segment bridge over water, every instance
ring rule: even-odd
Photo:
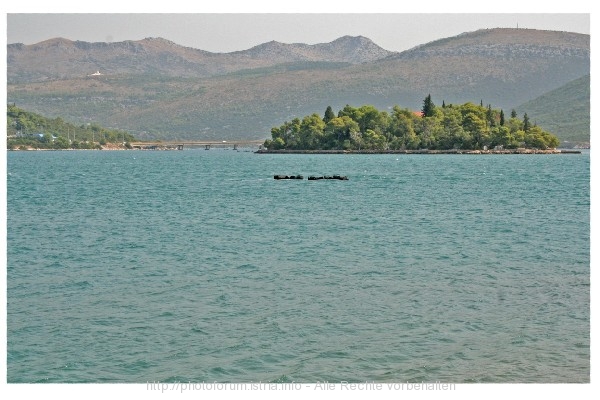
[[[213,141],[156,141],[134,142],[130,143],[133,148],[146,149],[173,149],[182,150],[186,147],[203,147],[207,150],[213,147],[228,148],[232,147],[235,150],[240,147],[258,147],[264,143],[264,140],[223,140],[219,141],[215,140]]]

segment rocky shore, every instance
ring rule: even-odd
[[[580,150],[568,150],[550,149],[544,150],[519,148],[517,149],[487,150],[459,150],[455,149],[451,150],[359,150],[361,151],[353,150],[272,150],[260,149],[255,152],[257,154],[581,154]]]

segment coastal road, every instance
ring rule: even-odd
[[[257,147],[263,144],[265,140],[213,140],[211,141],[156,141],[134,142],[129,143],[134,147],[138,147],[142,148],[147,147],[181,147],[179,148],[188,147],[239,147]]]

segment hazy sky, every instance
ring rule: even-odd
[[[481,13],[409,14],[396,12],[372,14],[360,13],[323,13],[315,14],[304,11],[297,13],[246,13],[242,6],[237,13],[155,13],[147,14],[123,13],[116,8],[116,13],[90,13],[64,14],[7,12],[7,43],[20,43],[31,44],[56,37],[93,42],[112,42],[142,39],[146,37],[162,37],[181,45],[214,52],[228,52],[247,49],[253,46],[273,40],[286,43],[304,43],[311,44],[329,42],[345,35],[367,37],[386,50],[401,51],[434,40],[484,28],[514,27],[590,33],[590,14],[503,14]],[[234,5],[230,11],[237,10]]]

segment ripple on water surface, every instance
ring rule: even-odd
[[[194,150],[178,152],[111,152],[8,152],[7,372],[9,382],[314,382],[318,381],[443,382],[590,382],[589,250],[589,154],[546,156],[257,155],[245,152]],[[346,175],[349,181],[273,180],[275,174]]]

